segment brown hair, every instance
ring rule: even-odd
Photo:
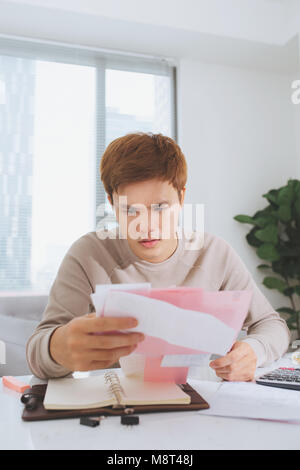
[[[187,164],[183,153],[178,145],[172,138],[159,134],[139,132],[135,133],[131,133],[113,140],[107,147],[101,159],[100,168],[101,179],[103,183],[105,190],[110,196],[113,202],[112,193],[117,190],[120,185],[157,178],[163,181],[168,181],[178,191],[179,201],[181,197],[180,191],[185,187],[187,176]]]

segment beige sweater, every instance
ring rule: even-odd
[[[152,263],[141,259],[132,252],[126,239],[115,237],[99,238],[99,232],[89,232],[78,239],[71,246],[63,259],[51,288],[48,302],[42,320],[28,341],[26,351],[28,364],[33,373],[40,378],[59,377],[67,375],[72,372],[56,363],[49,354],[49,340],[55,329],[76,317],[95,311],[90,296],[95,290],[96,284],[119,283],[150,282],[153,287],[183,286],[200,287],[208,291],[253,289],[253,296],[243,329],[247,330],[247,334],[242,340],[250,343],[258,358],[258,367],[275,360],[287,351],[290,339],[290,333],[285,322],[274,309],[259,289],[240,257],[230,245],[221,237],[205,232],[203,236],[198,232],[193,232],[192,237],[188,237],[180,230],[177,248],[170,258],[160,263]]]

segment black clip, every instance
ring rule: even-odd
[[[21,401],[25,404],[25,409],[31,411],[36,409],[37,408],[40,397],[32,394],[28,394],[21,397]]]
[[[39,402],[42,402],[44,398],[45,392],[45,385],[34,385],[23,393],[20,399],[23,404],[25,405],[25,409],[30,411],[35,410],[38,406]]]
[[[139,423],[139,416],[130,414],[126,414],[121,416],[121,424],[124,425],[138,425]]]
[[[91,427],[95,427],[99,426],[101,421],[105,416],[90,416],[92,417],[86,416],[82,416],[80,419],[80,424],[83,425]]]

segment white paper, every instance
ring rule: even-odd
[[[231,347],[236,335],[235,330],[216,318],[209,314],[180,308],[170,303],[127,292],[117,291],[107,291],[104,308],[104,315],[109,316],[132,316],[138,319],[138,326],[127,331],[139,331],[147,335],[157,337],[165,340],[172,344],[216,354],[225,355]],[[93,300],[97,309],[97,294],[94,294]]]
[[[100,316],[102,312],[105,303],[106,295],[109,290],[120,290],[124,291],[129,290],[149,290],[151,287],[151,283],[121,283],[117,284],[100,284],[96,285],[96,289],[94,293],[90,295],[93,301],[96,311],[96,316]]]
[[[182,367],[199,366],[208,365],[209,359],[212,355],[209,353],[203,353],[199,354],[178,354],[166,355],[164,356],[160,365],[162,367]]]
[[[146,359],[145,355],[137,354],[133,352],[133,353],[126,356],[124,356],[120,357],[119,361],[122,371],[125,375],[126,376],[139,376],[143,377],[144,375],[145,363]]]
[[[253,382],[223,382],[214,396],[210,399],[210,409],[205,410],[201,410],[201,413],[211,415],[275,420],[292,421],[300,421],[300,393],[296,390],[283,389],[260,385]]]

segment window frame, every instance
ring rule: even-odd
[[[99,172],[100,162],[105,149],[106,110],[105,95],[106,69],[109,69],[169,76],[171,85],[170,94],[171,114],[171,136],[176,142],[178,137],[177,108],[177,71],[178,63],[174,58],[158,57],[141,54],[64,43],[0,34],[0,55],[4,55],[35,60],[42,60],[94,67],[96,71],[96,107],[95,144],[96,148],[95,153],[96,176],[95,189],[96,187],[94,214],[95,226],[97,225],[97,217],[101,223],[101,217],[97,216],[97,209],[100,204],[104,204],[106,199],[105,190],[99,178]],[[13,295],[23,296],[25,291],[12,291]],[[0,296],[8,294],[10,292],[0,290]],[[104,213],[103,218],[109,214]]]

